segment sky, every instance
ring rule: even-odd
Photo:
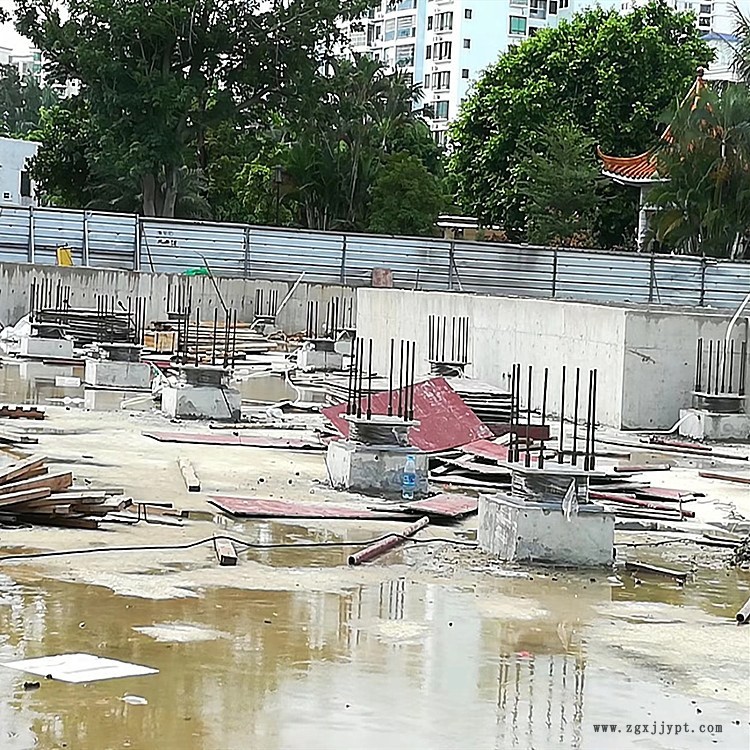
[[[30,42],[18,34],[14,28],[12,22],[4,24],[0,24],[0,47],[10,48],[13,52],[22,53],[28,52],[31,46]],[[13,11],[15,3],[11,0],[0,0],[0,7],[8,11]]]

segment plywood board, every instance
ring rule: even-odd
[[[84,653],[74,653],[9,662],[0,665],[8,668],[71,683],[83,683],[118,678],[156,674],[159,670],[148,667]]]

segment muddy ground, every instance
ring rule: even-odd
[[[750,628],[736,627],[733,615],[750,594],[750,574],[727,565],[729,553],[672,538],[634,533],[617,533],[618,556],[690,570],[687,584],[611,571],[576,572],[506,567],[473,549],[442,542],[407,547],[366,566],[350,569],[342,546],[246,551],[236,568],[219,568],[209,538],[224,533],[252,543],[358,542],[401,527],[398,523],[323,521],[284,523],[225,519],[206,501],[209,493],[342,502],[342,495],[329,490],[322,454],[247,448],[158,443],[142,435],[147,429],[208,429],[170,424],[143,402],[120,410],[121,399],[108,397],[106,411],[87,411],[76,405],[51,407],[44,423],[13,424],[39,437],[35,450],[94,486],[121,486],[135,500],[170,502],[195,514],[179,528],[158,525],[110,526],[94,532],[63,529],[0,529],[0,661],[81,651],[158,668],[156,675],[78,685],[42,679],[37,690],[23,687],[38,678],[0,668],[0,749],[42,748],[168,750],[266,750],[517,748],[535,749],[742,748],[750,745]],[[709,497],[697,509],[701,520],[735,520],[750,516],[750,491],[700,480]],[[181,545],[209,540],[192,548],[98,552],[10,561],[3,556],[50,551]],[[421,538],[473,541],[476,519],[453,526],[429,526]],[[201,494],[186,492],[176,461],[181,455],[191,460],[204,485]],[[698,483],[695,470],[687,466],[652,477],[655,483]],[[79,396],[50,386],[28,400]],[[6,371],[4,400],[12,400],[15,374]]]

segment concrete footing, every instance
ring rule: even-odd
[[[165,388],[162,392],[162,412],[171,418],[186,419],[207,419],[219,421],[239,421],[241,414],[241,396],[238,390],[225,386],[220,387],[187,385],[181,385]]]
[[[100,388],[111,388],[125,390],[149,390],[151,385],[151,369],[148,364],[140,362],[117,361],[88,359],[85,366],[84,382],[88,385]]]
[[[71,359],[74,353],[72,340],[63,338],[47,338],[28,336],[21,337],[19,352],[20,356],[34,358],[65,359]]]
[[[750,441],[750,415],[743,413],[722,414],[699,409],[684,409],[680,411],[680,420],[684,418],[679,427],[680,435],[698,440],[713,441]]]
[[[332,486],[336,489],[356,491],[368,494],[395,496],[401,494],[403,470],[408,455],[414,456],[417,474],[417,490],[414,496],[426,494],[428,487],[428,456],[411,447],[387,446],[371,446],[343,440],[330,442],[327,450],[326,463]]]
[[[300,369],[306,371],[339,371],[343,369],[343,355],[335,351],[325,351],[303,347],[297,353],[297,364]]]
[[[514,562],[542,563],[561,566],[598,567],[612,565],[614,558],[614,514],[595,504],[581,505],[570,520],[566,519],[559,503],[533,503],[517,500],[506,494],[480,496],[478,542],[482,550],[505,561]]]

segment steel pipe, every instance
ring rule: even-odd
[[[740,624],[745,624],[750,623],[750,597],[748,599],[740,610],[736,613],[736,621]]]
[[[417,532],[426,527],[430,521],[429,517],[424,516],[404,529],[399,535],[391,534],[384,538],[348,556],[348,565],[354,566],[371,561],[391,550],[406,540],[406,538],[414,536]]]

